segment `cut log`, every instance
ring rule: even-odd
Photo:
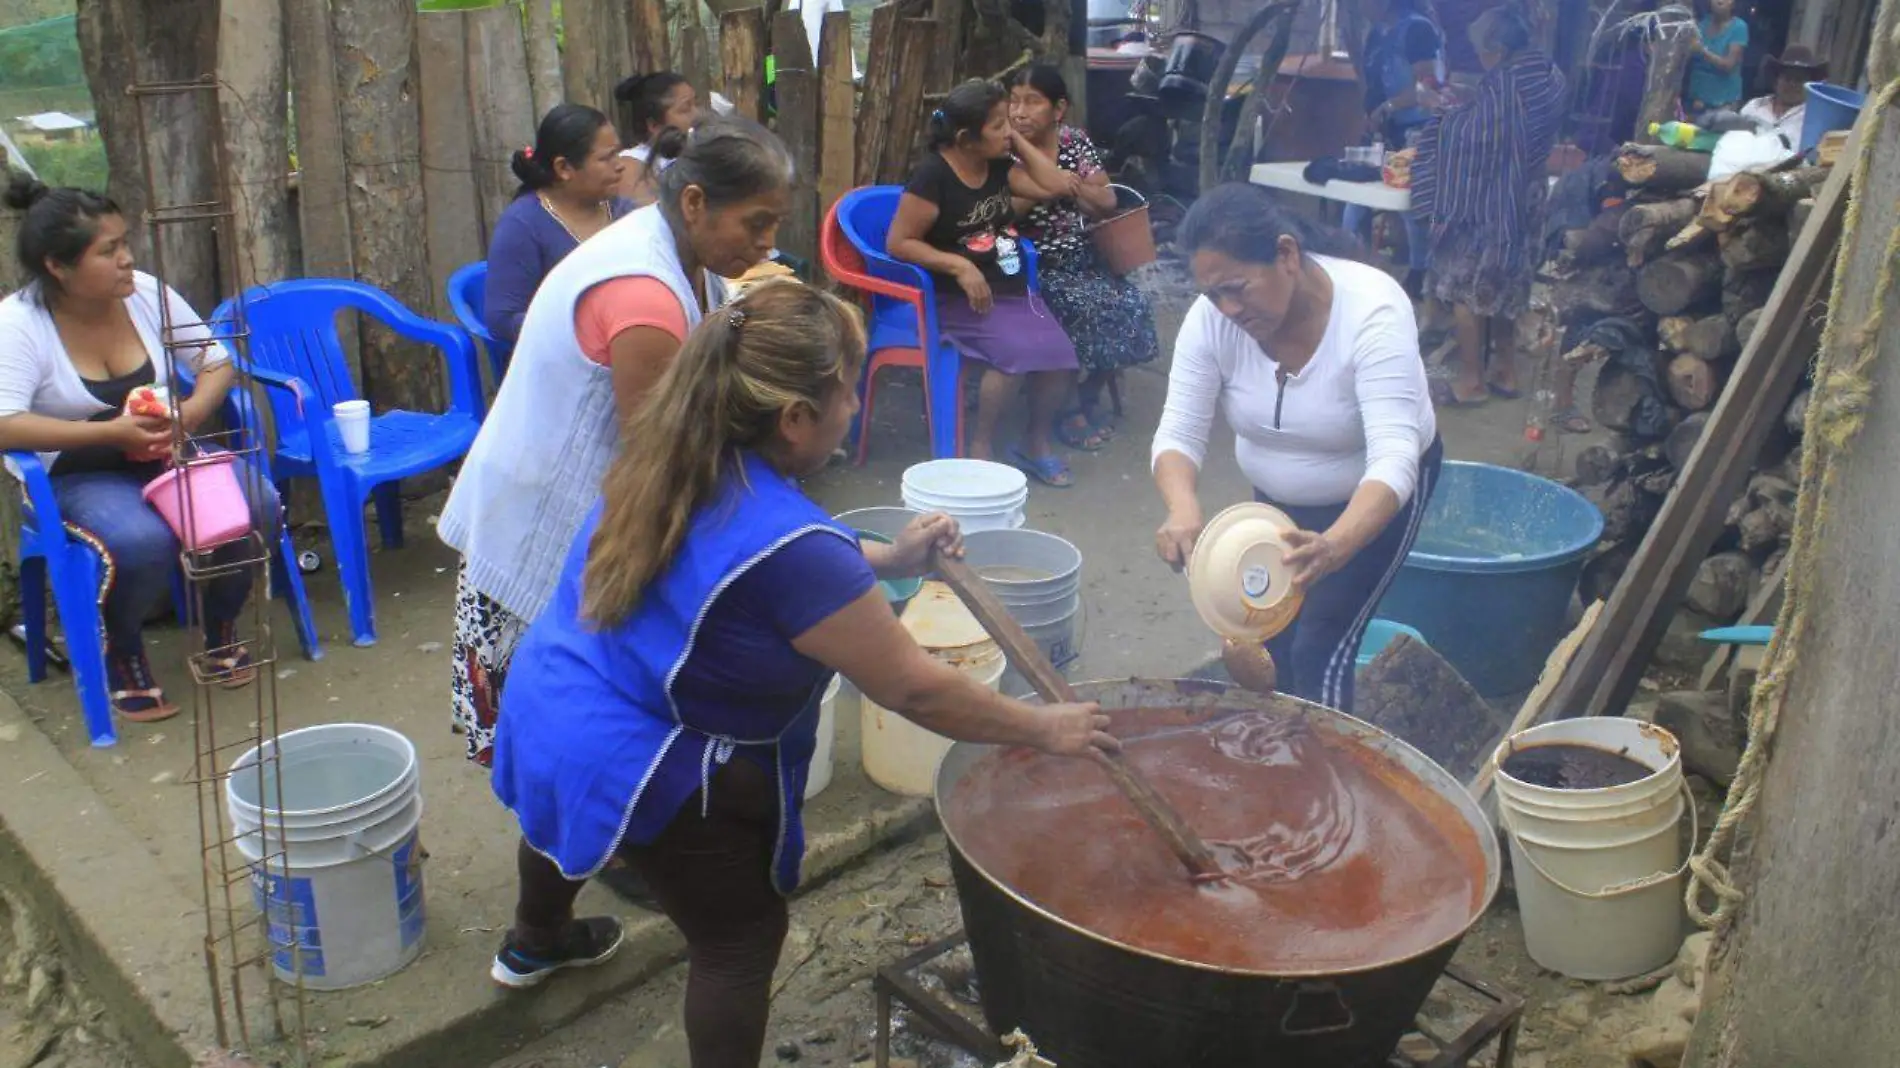
[[[1623,213],[1619,226],[1619,235],[1624,246],[1629,267],[1639,267],[1664,251],[1664,246],[1695,218],[1698,204],[1691,197],[1633,206]]]
[[[1751,478],[1747,491],[1747,498],[1757,506],[1772,503],[1780,504],[1792,509],[1798,497],[1798,484],[1771,472],[1764,472]]]
[[[1720,255],[1724,265],[1730,271],[1746,271],[1772,269],[1778,271],[1785,264],[1791,245],[1788,228],[1780,219],[1751,219],[1740,223],[1719,236]]]
[[[1747,217],[1785,219],[1799,202],[1812,197],[1828,176],[1828,168],[1804,167],[1791,170],[1769,173],[1745,172],[1734,175],[1717,184],[1710,194],[1710,200],[1718,203],[1720,212],[1732,220]]]
[[[1381,651],[1359,675],[1355,687],[1355,715],[1411,743],[1462,781],[1471,777],[1491,751],[1503,723],[1463,677],[1435,651],[1408,636],[1401,636]]]
[[[1675,253],[1649,263],[1642,268],[1637,278],[1637,293],[1643,305],[1658,316],[1675,316],[1696,310],[1714,302],[1721,290],[1723,274],[1719,257],[1705,253]]]
[[[1601,211],[1587,227],[1566,232],[1564,239],[1565,248],[1578,264],[1593,264],[1612,260],[1622,244],[1621,225],[1628,212],[1620,207]]]
[[[1626,315],[1641,314],[1642,308],[1636,294],[1635,275],[1625,264],[1614,263],[1585,268],[1571,277],[1550,284],[1550,302],[1565,327],[1584,324],[1607,315]]]
[[[1723,314],[1738,322],[1749,312],[1763,310],[1780,274],[1778,269],[1771,268],[1763,270],[1727,272],[1722,280],[1721,306]]]
[[[1685,352],[1711,362],[1719,362],[1732,359],[1740,353],[1740,345],[1735,324],[1725,316],[1717,314],[1696,319],[1681,336],[1682,346],[1679,351]]]
[[[734,113],[755,121],[762,121],[764,104],[763,65],[767,51],[767,29],[762,8],[749,8],[722,14],[719,38],[720,64],[724,79],[724,93],[734,105]]]
[[[1603,486],[1585,487],[1584,496],[1597,506],[1604,516],[1604,527],[1601,540],[1615,544],[1634,543],[1642,538],[1657,514],[1661,499],[1644,491],[1634,479],[1622,479]]]
[[[1804,433],[1810,397],[1810,389],[1804,387],[1791,402],[1784,415],[1784,425],[1790,433],[1797,435]]]
[[[1615,162],[1615,169],[1628,184],[1659,192],[1687,191],[1695,189],[1707,182],[1711,155],[1660,146],[1624,145]]]
[[[1684,353],[1676,356],[1669,362],[1665,381],[1672,400],[1680,407],[1690,412],[1700,412],[1711,406],[1720,392],[1721,378],[1710,363],[1696,356]]]
[[[1671,467],[1679,472],[1686,468],[1691,454],[1709,421],[1709,412],[1699,411],[1691,414],[1670,431],[1662,446],[1663,452]]]
[[[1699,566],[1686,595],[1686,603],[1693,609],[1726,624],[1735,620],[1745,607],[1760,572],[1752,558],[1741,552],[1727,552],[1710,556]]]
[[[1759,307],[1748,311],[1737,320],[1734,330],[1738,352],[1741,348],[1745,347],[1753,336],[1762,316],[1762,311]]]
[[[1575,461],[1576,481],[1579,486],[1596,486],[1608,483],[1616,474],[1621,466],[1621,460],[1607,445],[1594,444],[1580,451]]]
[[[1792,532],[1795,512],[1791,506],[1772,500],[1761,503],[1743,516],[1739,524],[1740,546],[1743,551],[1764,559],[1773,551],[1787,542]]]
[[[1645,405],[1657,400],[1655,386],[1643,377],[1616,363],[1610,363],[1600,370],[1592,396],[1592,409],[1596,422],[1608,429],[1629,433],[1636,437],[1643,437],[1634,429],[1642,420]]]

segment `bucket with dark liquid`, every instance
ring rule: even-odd
[[[1078,684],[1078,698],[1101,703],[1130,759],[1222,855],[1241,858],[1234,885],[1203,891],[1183,878],[1177,861],[1092,764],[1026,751],[957,743],[939,767],[936,793],[987,1023],[998,1034],[1021,1027],[1055,1063],[1095,1068],[1372,1068],[1383,1063],[1411,1023],[1460,941],[1497,892],[1501,867],[1495,833],[1458,781],[1403,741],[1347,716],[1283,695],[1264,696],[1212,682],[1128,680]]]

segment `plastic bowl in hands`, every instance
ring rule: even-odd
[[[1238,642],[1264,642],[1285,630],[1300,610],[1304,595],[1294,589],[1284,533],[1298,528],[1284,512],[1262,503],[1245,503],[1225,509],[1205,526],[1190,556],[1187,572],[1193,604],[1204,622],[1222,637]]]

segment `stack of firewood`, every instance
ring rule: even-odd
[[[1709,155],[1633,144],[1622,148],[1613,167],[1627,194],[1602,211],[1587,228],[1568,232],[1559,260],[1546,266],[1552,309],[1564,331],[1563,359],[1574,365],[1601,364],[1587,414],[1613,434],[1610,443],[1586,447],[1575,457],[1574,484],[1605,513],[1604,539],[1585,569],[1580,591],[1585,603],[1610,594],[1698,442],[1735,361],[1751,335],[1827,170],[1800,166],[1707,182]],[[1686,605],[1701,623],[1733,623],[1766,576],[1775,574],[1787,547],[1793,520],[1804,392],[1757,462],[1755,476],[1727,515],[1727,529],[1696,578]]]

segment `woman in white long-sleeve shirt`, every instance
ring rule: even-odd
[[[1306,600],[1293,626],[1268,643],[1283,691],[1350,713],[1356,649],[1380,599],[1411,547],[1443,459],[1410,301],[1400,284],[1382,271],[1353,259],[1351,242],[1280,211],[1264,188],[1231,183],[1202,196],[1184,220],[1176,237],[1204,294],[1189,310],[1176,343],[1166,406],[1152,448],[1154,476],[1169,513],[1157,536],[1157,551],[1170,565],[1183,566],[1205,522],[1196,487],[1217,407],[1237,434],[1237,459],[1260,499],[1285,511],[1297,523],[1288,560]]]

